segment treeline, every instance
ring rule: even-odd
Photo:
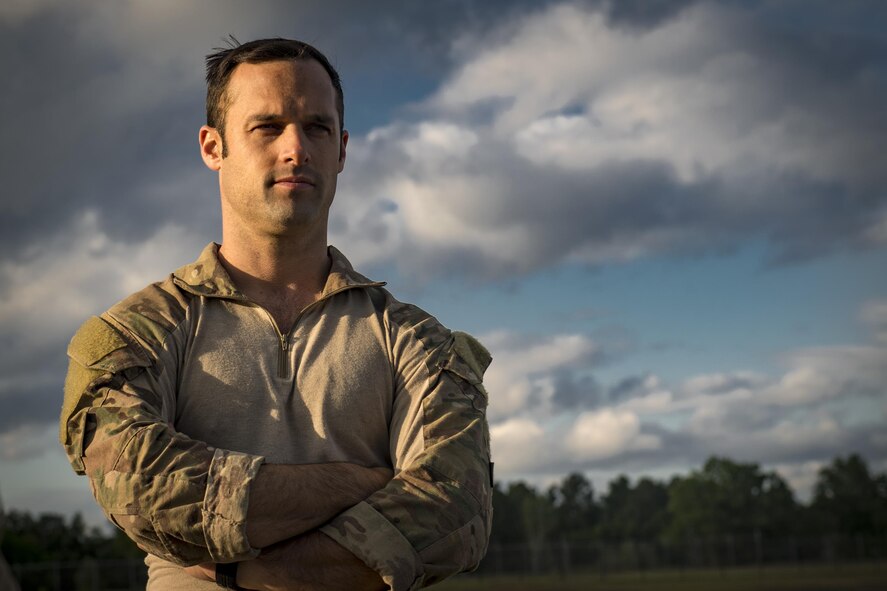
[[[800,504],[786,481],[774,471],[763,471],[758,464],[736,462],[726,458],[712,457],[700,469],[664,482],[645,477],[632,484],[625,475],[610,481],[607,491],[598,496],[589,480],[579,473],[570,474],[559,484],[540,492],[522,481],[494,488],[494,520],[491,543],[503,546],[519,544],[612,543],[638,541],[676,544],[688,539],[714,539],[726,536],[767,538],[814,537],[825,535],[887,537],[887,474],[873,474],[860,456],[855,454],[844,458],[837,458],[819,471],[810,503]]]
[[[643,477],[632,484],[625,475],[610,481],[607,491],[598,496],[589,480],[579,473],[570,474],[560,483],[542,492],[522,482],[506,484],[497,483],[494,489],[494,520],[491,543],[498,546],[609,543],[634,541],[676,543],[690,538],[701,539],[729,536],[758,538],[813,537],[824,535],[887,536],[887,474],[873,474],[859,455],[835,459],[819,471],[810,504],[799,504],[784,478],[753,463],[738,463],[726,458],[712,457],[698,470],[665,482]],[[14,510],[6,513],[1,549],[8,562],[15,564],[77,560],[87,557],[104,560],[142,557],[142,553],[121,531],[87,527],[79,514],[67,519],[55,514],[34,515]]]
[[[82,517],[79,513],[67,519],[60,515],[46,513],[35,517],[28,512],[12,510],[5,514],[0,550],[7,561],[12,564],[77,561],[87,557],[99,560],[114,560],[144,557],[144,553],[120,530],[107,531],[96,527],[87,527]]]

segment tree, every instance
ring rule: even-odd
[[[669,521],[668,504],[668,491],[665,485],[648,478],[642,478],[633,489],[626,476],[622,475],[610,482],[608,492],[603,498],[603,516],[599,531],[603,538],[614,540],[654,540],[659,538]]]
[[[493,490],[494,517],[493,530],[493,541],[501,543],[523,543],[540,544],[547,540],[550,534],[557,526],[553,506],[547,496],[539,494],[534,488],[523,482],[508,483],[508,488],[503,491],[497,483]]]
[[[500,483],[496,482],[493,489],[493,522],[491,536],[491,543],[508,544],[523,543],[525,539],[520,514],[520,509],[514,497],[509,495],[510,485],[508,490],[503,490]]]
[[[800,517],[800,506],[787,482],[780,476],[774,472],[769,472],[764,475],[761,487],[762,491],[759,508],[760,514],[760,527],[763,534],[768,537],[783,536],[797,533]]]
[[[839,457],[833,460],[832,464],[821,469],[815,486],[812,508],[821,528],[831,533],[860,534],[884,534],[887,530],[887,476],[871,474],[865,461],[856,453],[844,458]]]
[[[743,535],[768,533],[785,534],[793,530],[797,504],[786,482],[774,472],[763,473],[758,464],[741,464],[725,458],[711,457],[700,472],[693,471],[688,477],[674,479],[669,488],[669,510],[672,520],[668,533],[673,537],[681,537],[689,535],[704,536],[731,534]]]
[[[76,514],[67,521],[60,515],[46,513],[35,517],[28,513],[13,510],[6,514],[5,532],[2,541],[2,553],[10,563],[42,562],[55,560],[72,561],[87,557],[100,558],[140,558],[145,555],[130,539],[117,529],[110,535],[98,528],[87,529],[81,514]]]
[[[600,509],[595,501],[593,487],[590,481],[583,475],[579,473],[573,473],[564,478],[559,486],[555,485],[549,488],[548,495],[549,502],[554,508],[555,525],[554,530],[557,534],[573,541],[588,541],[593,535],[593,531],[599,519]]]

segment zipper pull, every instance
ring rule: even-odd
[[[288,349],[288,343],[286,337],[281,334],[280,337],[280,345],[278,361],[278,377],[283,378],[288,378],[288,357],[287,353]]]

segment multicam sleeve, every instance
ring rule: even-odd
[[[259,552],[249,546],[244,530],[249,486],[258,471],[263,458],[215,449],[177,432],[162,416],[167,380],[162,379],[158,361],[128,335],[112,326],[109,319],[93,317],[80,328],[68,348],[70,360],[60,424],[60,440],[75,472],[87,475],[95,498],[110,520],[126,532],[143,550],[181,565],[240,560],[255,556]]]
[[[392,444],[396,476],[386,487],[338,516],[320,530],[374,568],[393,591],[411,590],[430,585],[456,573],[476,568],[486,551],[492,518],[491,471],[488,428],[486,417],[487,395],[481,383],[482,376],[490,361],[489,353],[476,340],[464,333],[451,333],[430,317],[413,326],[413,341],[422,347],[416,355],[421,359],[405,375],[395,402],[395,416],[392,421]]]

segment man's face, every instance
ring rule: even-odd
[[[314,59],[238,65],[232,74],[226,90],[228,106],[223,140],[228,156],[217,160],[222,201],[223,221],[235,231],[252,234],[280,236],[293,233],[322,232],[325,237],[329,209],[336,189],[337,175],[344,167],[347,133],[341,133],[336,107],[336,94],[328,74]]]

